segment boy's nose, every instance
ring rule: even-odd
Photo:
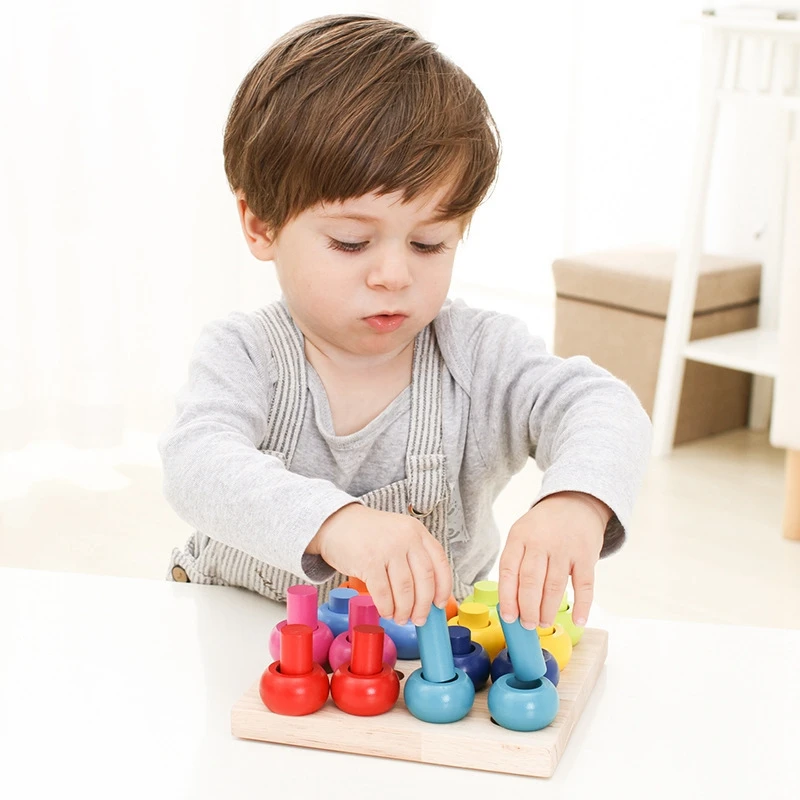
[[[398,253],[380,255],[372,265],[366,281],[371,288],[383,288],[393,291],[402,289],[410,285],[412,281],[410,269],[405,256]]]

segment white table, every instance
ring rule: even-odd
[[[284,612],[281,606],[237,590],[153,581],[0,569],[0,798],[180,798],[287,797],[412,798],[485,796],[554,798],[799,798],[800,794],[800,631],[674,623],[609,617],[595,610],[592,621],[610,631],[609,660],[553,778],[541,780],[236,740],[229,733],[229,709],[268,664],[267,633]]]

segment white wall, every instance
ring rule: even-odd
[[[634,0],[608,0],[601,4],[581,0],[576,39],[578,58],[575,80],[574,155],[570,160],[570,189],[573,199],[564,249],[578,251],[648,240],[673,247],[680,240],[684,204],[690,176],[698,102],[701,40],[697,25],[689,23],[708,4],[684,0],[661,2]],[[754,234],[763,227],[766,206],[765,179],[769,157],[766,141],[768,122],[750,109],[736,108],[722,111],[708,214],[707,249],[745,255],[761,256]]]
[[[275,38],[296,22],[325,13],[357,11],[393,16],[418,28],[471,74],[486,95],[504,138],[504,158],[495,192],[478,214],[457,264],[456,292],[486,305],[517,310],[535,327],[551,325],[551,260],[566,252],[646,242],[676,245],[687,186],[696,112],[699,52],[697,31],[680,20],[697,15],[702,3],[685,0],[562,0],[558,3],[342,2],[301,0],[288,3],[143,0],[124,6],[88,0],[66,4],[44,0],[13,6],[0,26],[0,103],[7,112],[0,133],[0,447],[20,447],[33,438],[55,437],[81,444],[114,443],[129,430],[162,430],[172,411],[174,394],[184,379],[189,352],[202,323],[237,308],[249,309],[272,299],[278,291],[268,265],[253,260],[245,248],[222,168],[221,139],[228,108],[241,77]],[[709,249],[760,256],[760,243],[752,237],[763,221],[763,167],[752,155],[761,155],[764,121],[739,112],[723,116],[717,174],[712,189]]]
[[[463,278],[528,293],[538,299],[551,296],[550,265],[561,254],[648,243],[675,248],[680,240],[691,168],[699,94],[701,42],[699,27],[691,22],[707,4],[692,0],[575,0],[556,4],[531,3],[514,13],[511,3],[492,3],[493,15],[463,16],[456,25],[446,25],[439,14],[432,26],[438,42],[472,73],[494,110],[505,141],[504,163],[495,193],[478,219],[460,259]],[[765,195],[769,159],[768,120],[739,107],[722,112],[710,197],[706,245],[711,251],[760,257],[764,254],[755,234],[763,228],[767,199]]]

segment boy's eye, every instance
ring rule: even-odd
[[[328,246],[331,249],[343,252],[356,253],[363,251],[369,243],[368,241],[358,242],[346,242],[329,237]],[[411,246],[420,254],[440,254],[448,250],[447,245],[443,242],[436,244],[426,244],[418,242],[411,242]]]
[[[443,242],[433,245],[416,242],[411,242],[412,246],[419,252],[425,254],[440,254],[447,250],[447,245]]]
[[[345,242],[331,238],[329,238],[328,247],[331,249],[346,252],[356,253],[362,251],[369,242]]]

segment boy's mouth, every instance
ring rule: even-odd
[[[378,332],[391,332],[397,330],[407,318],[406,314],[398,313],[383,313],[364,318],[368,325]]]

